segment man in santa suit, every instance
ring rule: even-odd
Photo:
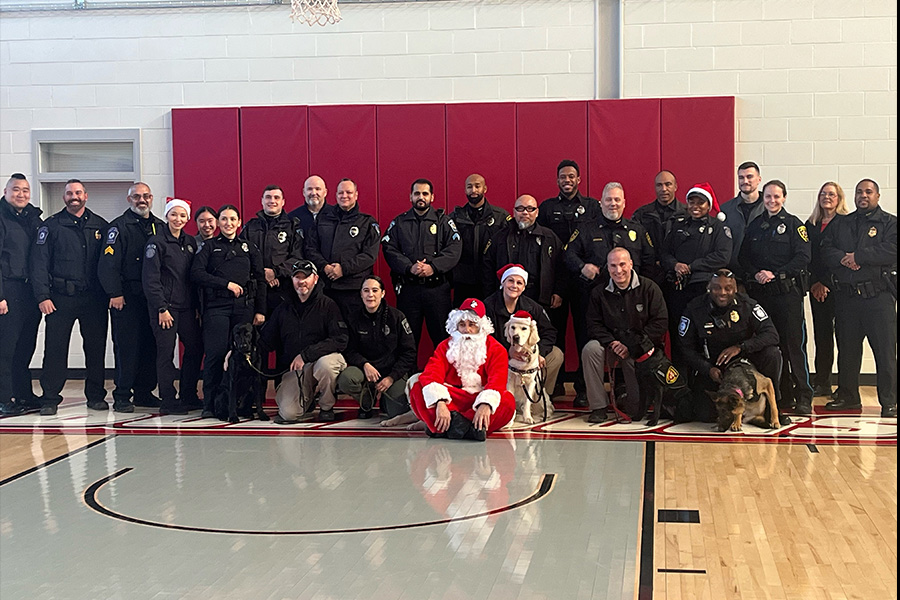
[[[484,441],[486,436],[511,422],[515,413],[514,396],[507,390],[508,356],[503,346],[491,336],[493,329],[490,319],[486,317],[484,304],[479,300],[470,298],[464,301],[459,309],[450,312],[446,325],[450,337],[439,344],[418,379],[410,381],[409,394],[411,408],[418,418],[425,423],[427,432],[433,437]]]

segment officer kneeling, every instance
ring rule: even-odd
[[[706,294],[691,300],[681,318],[675,343],[679,345],[687,365],[693,373],[691,388],[696,392],[693,404],[681,403],[675,414],[676,423],[694,420],[716,422],[716,410],[713,402],[706,392],[716,390],[728,363],[737,358],[748,359],[759,372],[776,382],[780,381],[782,360],[778,332],[765,310],[752,298],[737,292],[737,281],[729,269],[720,269],[714,273],[708,285]],[[775,386],[777,403],[781,402],[778,386]]]

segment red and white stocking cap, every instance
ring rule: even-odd
[[[189,219],[191,214],[190,201],[171,197],[167,197],[164,212],[164,216],[167,215],[170,210],[175,207],[181,207],[185,209]]]
[[[720,212],[720,207],[713,189],[709,182],[703,182],[695,185],[688,191],[685,197],[686,199],[692,195],[699,195],[705,198],[710,204],[710,214],[723,222],[727,216],[725,214]]]
[[[509,322],[525,324],[529,324],[533,319],[530,313],[524,310],[519,310],[510,317]]]
[[[509,275],[518,275],[522,277],[527,285],[528,279],[528,273],[522,265],[510,263],[502,267],[497,272],[501,285]]]

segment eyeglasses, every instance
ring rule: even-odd
[[[521,213],[527,212],[530,213],[534,212],[538,210],[538,207],[532,206],[515,206],[514,209],[516,212]]]
[[[830,198],[837,198],[838,196],[836,193],[832,192],[823,192],[819,194],[819,197]]]
[[[135,201],[141,200],[142,199],[147,200],[151,200],[153,197],[153,195],[149,193],[139,194],[136,193],[132,195],[131,194],[130,198]]]

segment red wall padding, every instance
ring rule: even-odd
[[[703,98],[674,98],[661,100],[662,129],[660,146],[662,167],[675,173],[679,185],[678,196],[680,200],[693,184],[710,181],[720,204],[736,195],[736,169],[734,149],[735,140],[734,97],[707,97]]]
[[[588,122],[587,101],[573,102],[543,103],[523,103],[517,105],[516,124],[517,196],[527,194],[534,196],[539,203],[548,198],[558,196],[557,175],[557,164],[564,159],[571,159],[577,162],[581,171],[581,190],[587,191],[589,178],[588,147]],[[511,209],[513,201],[504,207]]]
[[[303,203],[303,185],[309,171],[308,148],[308,120],[306,106],[281,106],[277,107],[244,107],[240,109],[240,139],[242,166],[241,172],[245,219],[251,218],[253,214],[261,209],[260,203],[263,191],[268,184],[282,186],[288,210],[292,210]]]

